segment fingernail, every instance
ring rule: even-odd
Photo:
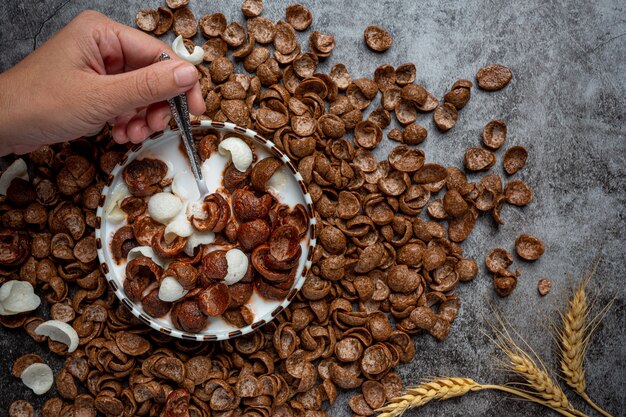
[[[190,86],[192,84],[197,81],[198,77],[196,68],[190,65],[185,65],[179,67],[175,69],[174,73],[174,77],[176,84],[180,87]]]

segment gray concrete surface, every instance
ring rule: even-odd
[[[508,299],[499,299],[485,270],[471,283],[459,287],[463,306],[450,338],[441,344],[426,336],[416,337],[417,355],[412,363],[398,368],[408,385],[426,376],[463,375],[488,383],[506,380],[493,361],[499,355],[483,334],[491,305],[497,307],[550,366],[554,363],[553,346],[548,326],[570,282],[599,255],[604,258],[590,288],[601,306],[616,294],[618,300],[596,332],[587,357],[589,394],[616,415],[624,415],[626,375],[624,273],[625,250],[626,130],[624,122],[626,99],[626,16],[624,3],[616,0],[585,1],[530,0],[521,2],[479,0],[465,1],[304,1],[314,12],[314,30],[333,33],[338,43],[332,57],[321,66],[325,71],[338,61],[346,64],[353,77],[370,76],[380,63],[400,64],[409,61],[416,63],[418,81],[440,97],[457,78],[471,78],[485,64],[498,62],[513,68],[514,80],[504,91],[488,93],[474,89],[470,104],[461,112],[456,128],[444,135],[436,132],[428,115],[417,120],[429,128],[429,136],[423,146],[429,160],[460,165],[465,148],[479,145],[482,126],[492,118],[503,118],[509,125],[508,145],[519,144],[529,147],[530,162],[518,176],[532,184],[536,200],[524,209],[507,207],[502,211],[506,224],[499,227],[485,216],[463,247],[481,263],[487,250],[498,245],[512,250],[515,237],[523,232],[539,235],[547,245],[544,257],[533,264],[515,260],[522,273],[517,290]],[[156,0],[113,1],[109,0],[26,0],[5,2],[0,9],[0,70],[6,70],[42,43],[83,9],[93,8],[129,25],[134,23],[135,10],[146,7],[155,8],[163,2]],[[529,416],[549,414],[542,408],[487,392],[439,403],[406,415],[487,416]],[[0,414],[4,415],[10,401],[20,398],[42,403],[9,373],[13,360],[25,352],[45,350],[20,333],[0,329]],[[389,29],[395,41],[391,49],[382,55],[371,52],[363,45],[363,29],[373,23]],[[192,10],[198,15],[220,11],[230,19],[242,19],[238,1],[192,1]],[[284,7],[292,1],[266,1],[264,15],[276,20],[284,16]],[[554,281],[553,292],[543,299],[537,295],[536,281],[545,275]],[[330,414],[341,417],[351,415],[346,405],[350,395],[342,394]],[[588,413],[592,412],[568,390],[572,402]],[[384,141],[378,154],[383,156],[392,144]],[[60,362],[46,355],[58,370]],[[498,152],[499,165],[503,151]]]

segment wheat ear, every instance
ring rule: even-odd
[[[508,329],[510,325],[496,310],[494,313],[499,325],[492,325],[495,335],[494,343],[506,354],[507,360],[500,362],[505,369],[522,378],[525,382],[515,384],[524,388],[523,392],[530,394],[539,398],[550,408],[558,412],[564,411],[574,415],[585,416],[572,406],[558,383],[549,373],[539,357],[525,341],[517,334],[517,336],[528,349],[530,354],[517,344]]]
[[[584,361],[587,349],[594,330],[607,313],[615,298],[610,301],[593,319],[589,319],[592,303],[589,302],[586,291],[588,285],[595,272],[598,263],[596,261],[574,290],[568,304],[567,313],[560,313],[561,319],[561,325],[557,336],[559,344],[560,369],[562,378],[565,382],[571,388],[599,413],[606,417],[612,417],[610,414],[593,402],[586,392],[586,383]]]
[[[480,390],[481,385],[469,378],[443,378],[423,382],[417,386],[407,388],[402,396],[392,399],[392,401],[377,411],[382,412],[378,417],[396,417],[402,415],[407,409],[420,407],[434,400],[444,400],[464,395],[471,391]]]
[[[399,417],[409,409],[418,408],[434,400],[444,400],[465,395],[470,392],[485,390],[496,390],[512,394],[529,401],[537,403],[544,406],[550,406],[542,399],[534,396],[528,393],[511,387],[500,385],[483,385],[469,378],[449,377],[425,381],[416,387],[410,387],[405,390],[404,394],[391,400],[388,404],[375,411],[381,413],[377,417]],[[562,409],[553,409],[566,417],[575,417],[584,416],[584,414]]]

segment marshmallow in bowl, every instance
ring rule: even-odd
[[[218,151],[221,155],[230,156],[233,164],[238,171],[244,172],[251,166],[253,159],[253,155],[252,151],[246,142],[237,137],[229,137],[220,142],[218,146]]]
[[[266,184],[269,190],[273,192],[274,194],[278,195],[286,188],[289,181],[289,174],[285,166],[281,166],[269,179]]]
[[[171,193],[166,192],[162,192],[153,195],[148,202],[148,213],[153,220],[166,225],[180,212],[183,207],[183,204],[180,198]]]
[[[204,202],[201,200],[193,202],[192,202],[188,204],[187,209],[187,215],[189,218],[193,217],[197,219],[206,219],[207,215],[208,215],[206,211],[205,209],[204,211]]]
[[[164,233],[164,239],[166,243],[173,241],[177,236],[182,237],[189,237],[194,233],[194,229],[191,223],[187,218],[184,211],[181,211],[171,222],[167,224]]]
[[[0,177],[0,195],[6,195],[8,189],[12,181],[16,178],[20,178],[25,180],[29,180],[27,166],[24,160],[20,158],[16,160],[4,171]]]
[[[224,279],[224,283],[229,286],[234,284],[240,281],[245,275],[247,271],[248,267],[248,258],[244,252],[236,248],[228,250],[225,255],[227,263],[227,273]]]
[[[203,61],[204,55],[204,51],[202,47],[198,46],[194,46],[193,52],[189,53],[189,52],[185,46],[183,38],[180,34],[172,43],[172,49],[178,57],[182,59],[195,65],[199,65]]]
[[[122,183],[117,185],[111,194],[111,195],[106,201],[104,209],[104,215],[107,221],[114,223],[119,223],[126,219],[126,214],[120,207],[121,203],[126,197],[130,195],[130,192],[126,184]]]
[[[162,267],[166,267],[164,261],[159,257],[151,246],[139,246],[134,248],[129,251],[127,257],[127,261],[129,262],[135,259],[143,256],[149,258],[158,265]]]
[[[201,232],[195,231],[187,240],[184,249],[185,254],[193,258],[195,248],[200,245],[213,243],[215,240],[215,234],[212,232]]]
[[[161,282],[159,289],[158,296],[162,301],[169,302],[173,302],[177,301],[186,295],[188,291],[184,289],[178,281],[174,278],[170,276],[166,276]]]

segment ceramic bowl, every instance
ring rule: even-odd
[[[97,213],[97,227],[95,232],[100,268],[120,301],[137,317],[144,323],[161,332],[177,338],[200,341],[212,341],[229,339],[250,333],[269,322],[288,306],[301,288],[310,269],[314,248],[316,244],[315,227],[315,220],[311,197],[307,191],[301,175],[289,157],[276,147],[274,143],[259,136],[256,132],[225,122],[202,121],[199,125],[194,126],[194,132],[215,131],[243,136],[252,140],[255,145],[255,150],[258,157],[274,156],[282,161],[290,173],[288,179],[292,193],[288,200],[300,202],[306,209],[308,220],[308,231],[301,243],[303,250],[298,263],[295,281],[286,298],[282,300],[270,300],[261,297],[256,290],[247,304],[255,314],[254,322],[242,328],[238,328],[228,323],[220,317],[210,319],[210,323],[202,332],[196,333],[185,332],[174,327],[169,319],[169,314],[164,318],[154,318],[144,312],[140,303],[135,303],[127,297],[123,288],[125,261],[119,266],[112,258],[110,242],[115,230],[127,223],[109,221],[105,215],[107,204],[117,186],[123,182],[121,173],[126,165],[136,159],[156,155],[170,165],[172,162],[162,156],[163,151],[173,158],[179,158],[178,165],[185,162],[188,174],[192,175],[188,161],[181,162],[180,158],[185,158],[183,152],[179,150],[180,137],[177,129],[170,130],[154,135],[143,143],[132,148],[113,170],[102,193]],[[172,175],[172,166],[168,166],[168,178]],[[221,182],[221,170],[218,176]]]

